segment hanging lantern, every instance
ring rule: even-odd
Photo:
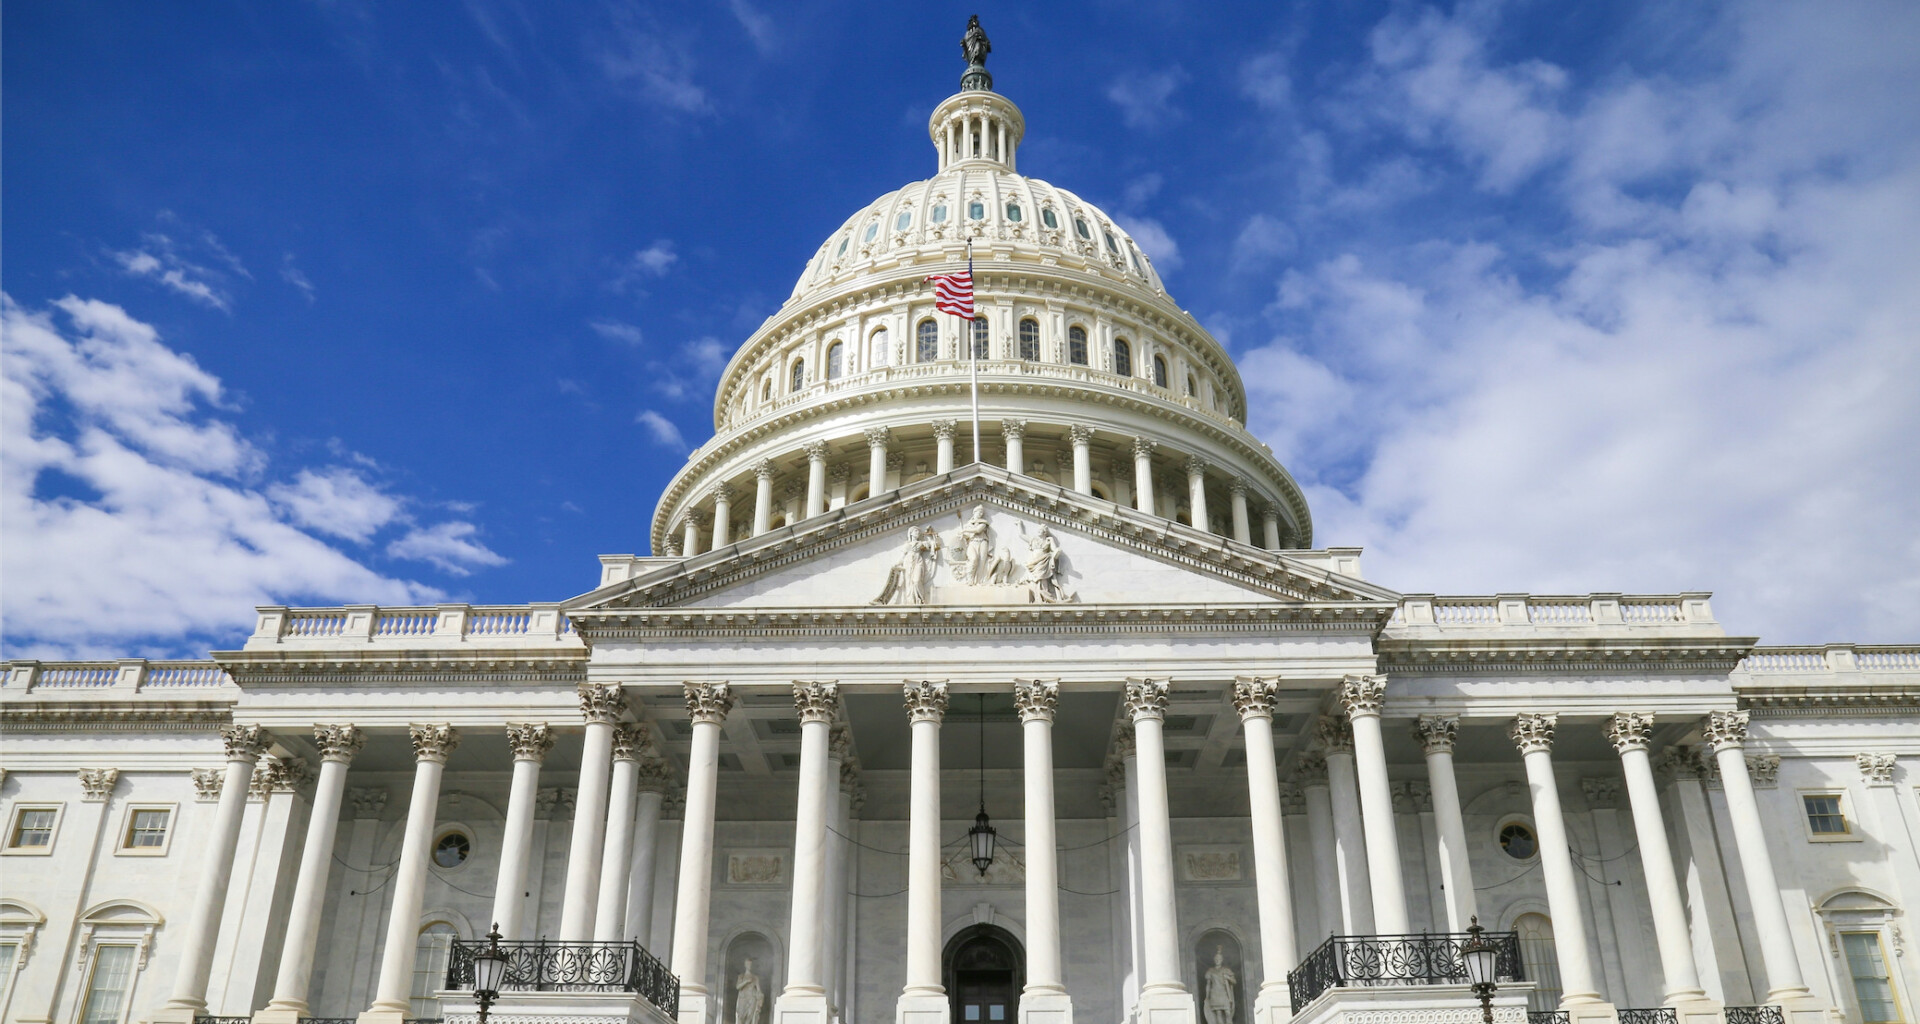
[[[986,874],[994,861],[997,832],[991,825],[983,803],[973,826],[968,832],[972,853],[972,862],[983,878]]]

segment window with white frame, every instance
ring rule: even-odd
[[[174,809],[171,805],[132,805],[127,810],[119,851],[126,854],[160,856],[165,854],[169,846]]]
[[[133,977],[137,953],[136,947],[129,944],[100,944],[93,948],[79,1024],[121,1024],[125,1014],[127,998]]]
[[[11,854],[44,855],[51,853],[57,833],[62,807],[57,804],[16,805],[7,831],[4,852]]]

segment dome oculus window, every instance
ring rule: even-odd
[[[1018,335],[1019,358],[1031,361],[1039,359],[1039,326],[1036,320],[1029,318],[1020,320]]]
[[[1501,827],[1497,837],[1499,845],[1506,855],[1517,860],[1530,860],[1538,851],[1538,842],[1533,832],[1525,823],[1513,822]]]
[[[937,224],[944,223],[947,218],[948,211],[945,204],[937,204],[931,209],[929,218],[931,222]]]
[[[1020,222],[1023,216],[1023,212],[1020,206],[1016,203],[1009,203],[1006,207],[1006,217],[1011,222]]]
[[[1075,217],[1074,222],[1076,231],[1081,238],[1090,241],[1092,237],[1090,229],[1083,218]]]
[[[466,862],[471,852],[471,840],[461,831],[449,831],[442,834],[435,842],[432,855],[435,864],[443,868],[455,868]]]
[[[903,211],[896,217],[896,230],[902,231],[906,230],[910,227],[912,220],[912,215],[911,211]]]
[[[1042,220],[1045,227],[1056,230],[1059,226],[1055,211],[1050,207],[1043,207],[1042,214]]]
[[[917,329],[916,350],[916,362],[931,362],[938,359],[938,332],[936,323],[930,319],[921,321]]]
[[[1069,328],[1068,337],[1068,352],[1069,362],[1076,365],[1088,365],[1087,336],[1085,329],[1077,325]]]
[[[968,214],[969,218],[976,221],[984,219],[985,204],[978,201],[969,203],[968,210]]]

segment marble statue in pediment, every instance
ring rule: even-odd
[[[1043,525],[1033,537],[1029,538],[1029,550],[1023,582],[1028,589],[1031,599],[1040,603],[1060,603],[1073,601],[1075,596],[1061,587],[1060,548],[1049,528]]]
[[[955,583],[962,585],[1010,585],[1015,564],[1010,553],[1004,549],[995,552],[991,529],[984,505],[976,505],[969,518],[964,519],[950,554],[950,570]]]
[[[933,579],[943,545],[938,533],[930,528],[909,527],[908,537],[894,565],[890,568],[882,591],[872,604],[925,605],[930,599]]]

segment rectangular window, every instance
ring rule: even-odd
[[[1841,934],[1842,942],[1856,998],[1864,1024],[1884,1024],[1901,1020],[1895,999],[1880,937],[1877,932],[1851,932]]]
[[[132,977],[135,948],[129,945],[100,945],[94,949],[92,969],[87,988],[80,1024],[120,1024],[123,1016],[123,1007]]]
[[[0,1002],[3,1002],[10,986],[14,968],[17,962],[19,946],[17,942],[0,943]]]
[[[1806,812],[1809,831],[1815,835],[1847,835],[1851,831],[1841,806],[1841,797],[1837,794],[1803,794],[1803,802]]]
[[[165,846],[171,812],[167,809],[150,809],[136,808],[131,811],[124,846],[129,849],[159,849]]]
[[[16,810],[13,825],[9,832],[7,845],[9,849],[36,852],[46,852],[52,845],[58,819],[58,807],[21,807]]]

